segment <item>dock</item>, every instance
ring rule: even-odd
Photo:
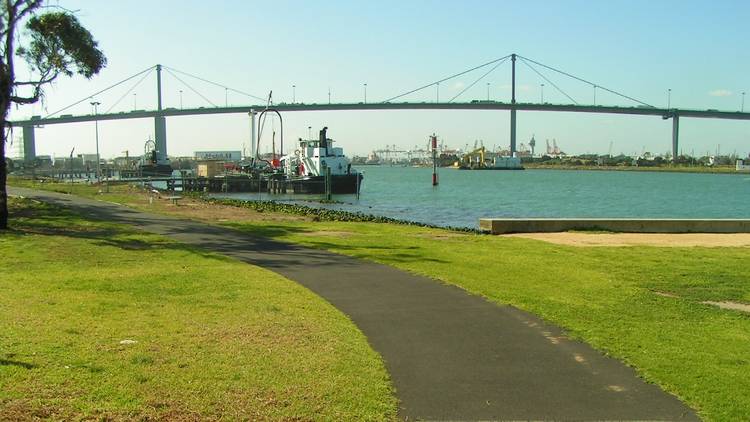
[[[646,219],[624,218],[483,218],[479,220],[480,230],[496,234],[551,232],[562,232],[575,230],[586,231],[600,231],[642,233],[750,233],[750,219]]]

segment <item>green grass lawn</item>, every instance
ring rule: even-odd
[[[708,420],[749,420],[750,414],[750,315],[700,304],[704,300],[732,300],[750,303],[750,248],[565,247],[527,239],[457,233],[444,230],[386,224],[330,222],[302,223],[259,223],[231,224],[242,230],[383,263],[459,286],[501,304],[509,304],[531,312],[567,329],[572,337],[580,339],[636,368],[640,375],[684,400]],[[660,296],[654,292],[670,293],[680,298]]]
[[[299,285],[269,271],[114,224],[92,222],[50,206],[27,200],[12,200],[11,231],[0,234],[0,406],[0,420],[37,419],[157,419],[386,420],[395,418],[396,402],[383,363],[351,321],[327,303]]]

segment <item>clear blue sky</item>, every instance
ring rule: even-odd
[[[657,106],[665,106],[669,87],[673,107],[739,111],[742,91],[750,91],[750,58],[746,45],[750,35],[750,3],[742,1],[699,2],[695,1],[469,1],[455,2],[425,1],[298,1],[88,1],[60,0],[59,5],[75,10],[100,43],[109,61],[107,68],[92,80],[62,79],[47,90],[45,104],[13,110],[13,118],[50,113],[158,62],[263,97],[272,89],[275,102],[291,102],[295,84],[297,102],[326,102],[330,86],[333,101],[358,102],[364,98],[363,83],[367,83],[368,102],[382,100],[484,62],[515,52]],[[481,138],[486,146],[509,144],[508,112],[363,112],[287,113],[285,129],[287,143],[325,125],[350,155],[395,144],[403,148],[426,145],[427,136],[435,131],[450,146],[461,147]],[[554,139],[569,153],[607,152],[612,141],[614,153],[665,152],[670,149],[671,122],[652,117],[520,112],[518,128],[519,141]],[[169,155],[191,155],[196,150],[240,149],[250,139],[248,116],[221,116],[168,118]],[[746,156],[750,151],[750,122],[681,119],[681,146],[686,153],[733,152]],[[100,123],[101,155],[139,154],[146,139],[154,133],[151,119]],[[37,130],[37,154],[66,155],[74,145],[77,152],[94,152],[94,124],[56,125]],[[153,74],[115,106],[131,83],[95,99],[101,102],[100,112],[155,108],[155,78]],[[459,99],[485,98],[489,81],[492,99],[509,101],[510,65],[504,64]],[[179,90],[183,90],[184,106],[211,106],[170,75],[164,73],[164,107],[179,107]],[[539,101],[541,79],[522,64],[518,64],[518,101]],[[593,88],[547,72],[548,76],[580,103],[593,103]],[[481,75],[479,71],[440,85],[440,99],[449,98]],[[180,77],[216,104],[224,104],[224,89]],[[546,102],[570,102],[545,82],[544,97]],[[597,104],[632,104],[597,90]],[[403,99],[417,101],[434,101],[434,88]],[[255,101],[230,92],[228,104],[247,104]],[[88,114],[88,101],[64,113]]]

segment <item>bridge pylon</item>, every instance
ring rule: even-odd
[[[516,82],[516,60],[517,56],[514,52],[511,56],[512,66],[512,93],[510,115],[510,156],[515,156],[516,150],[516,113],[517,111],[515,106],[516,102],[515,91],[516,85],[515,80]]]
[[[162,67],[161,63],[156,65],[157,81],[157,114],[154,118],[154,126],[155,148],[158,153],[164,158],[166,159],[167,155],[166,124],[165,116],[162,113],[162,92],[161,75]]]
[[[672,163],[676,163],[678,153],[679,135],[679,115],[675,112],[672,117],[673,121],[672,130]]]

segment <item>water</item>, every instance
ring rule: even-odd
[[[333,196],[339,204],[322,204],[315,202],[320,196],[271,195],[263,193],[261,199],[272,199],[303,203],[313,206],[353,211],[445,226],[477,227],[480,217],[621,217],[644,218],[750,218],[750,174],[667,173],[663,172],[533,170],[517,171],[464,171],[449,169],[439,169],[439,187],[431,186],[431,168],[392,167],[365,167],[360,168],[365,174],[359,201],[352,195]],[[258,193],[216,195],[239,199],[259,199]]]

